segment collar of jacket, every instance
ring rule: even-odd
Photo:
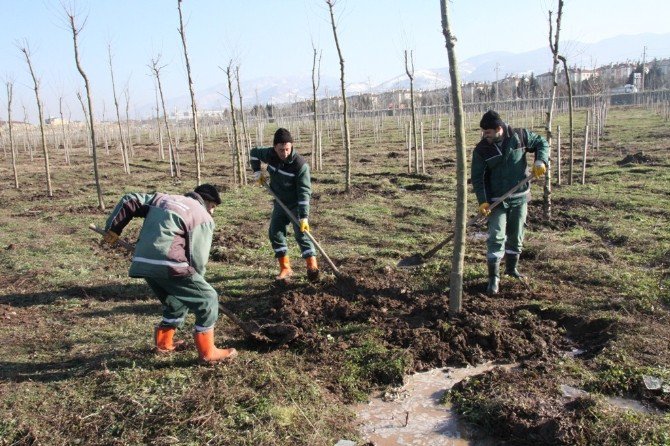
[[[192,198],[199,202],[205,209],[207,208],[205,203],[201,196],[197,193],[193,191],[186,193],[185,196],[188,197]]]

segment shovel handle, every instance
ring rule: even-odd
[[[124,248],[130,251],[134,251],[134,246],[131,244],[125,241],[125,240],[120,239],[116,242]],[[88,228],[99,234],[104,236],[107,232],[95,225],[95,224],[91,223]]]
[[[305,231],[305,233],[325,259],[328,264],[338,278],[342,278],[342,275],[338,269],[326,253],[321,246],[311,234],[309,231]],[[274,198],[275,200],[285,212],[293,223],[298,226],[300,225],[299,221],[287,206],[280,200],[275,192],[271,188],[266,182],[264,185]]]
[[[531,173],[491,204],[489,210],[493,209],[514,193],[526,183],[532,180],[533,176]],[[422,259],[428,259],[437,253],[437,252],[454,238],[455,234],[452,233],[429,251],[422,255]],[[474,225],[487,219],[486,217],[480,216],[474,216],[467,222],[466,227]]]

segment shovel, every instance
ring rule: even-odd
[[[353,278],[343,275],[338,269],[317,241],[311,234],[308,230],[303,233],[305,233],[325,259],[337,278],[343,280],[354,282]],[[269,184],[264,183],[264,185],[274,198],[275,200],[281,207],[289,217],[292,222],[299,227],[300,224],[298,220],[288,207],[280,200],[275,192],[270,188]]]
[[[404,258],[398,262],[397,267],[408,267],[420,265],[436,254],[437,252],[453,239],[455,234],[452,233],[434,247],[425,253],[417,253],[411,256]],[[532,179],[534,175],[530,174],[490,205],[489,210],[492,210],[514,193],[521,187]],[[486,218],[482,216],[474,216],[466,223],[466,227],[474,225],[485,220]]]

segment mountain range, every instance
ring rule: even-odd
[[[595,43],[583,43],[575,41],[560,42],[559,51],[566,56],[569,66],[592,68],[612,63],[641,61],[643,48],[667,48],[667,42],[670,42],[670,34],[643,33],[634,35],[622,35],[606,39]],[[552,58],[549,46],[521,53],[514,53],[501,51],[485,53],[460,61],[459,69],[462,82],[491,82],[512,75],[535,73],[537,75],[550,71]],[[266,77],[244,80],[241,83],[246,104],[288,103],[312,97],[311,73],[307,75],[272,77]],[[413,87],[417,90],[429,90],[446,87],[450,84],[449,77],[449,66],[429,69],[424,68],[415,70]],[[409,79],[403,70],[402,74],[375,85],[354,81],[346,85],[347,94],[352,95],[368,92],[375,93],[397,89],[409,89]],[[227,91],[227,87],[222,83],[197,92],[197,101],[199,110],[219,110],[226,105],[221,93]],[[340,82],[338,77],[322,75],[319,97],[338,95]],[[184,95],[167,100],[168,109],[187,110],[190,106],[189,96]],[[639,57],[630,58],[638,53]],[[445,62],[447,57],[445,50]]]

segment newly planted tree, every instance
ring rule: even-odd
[[[410,82],[410,96],[411,118],[410,141],[408,145],[410,151],[414,148],[414,172],[419,174],[419,156],[417,148],[417,137],[416,114],[413,83],[414,79],[414,70],[413,51],[409,51],[409,59],[408,56],[408,51],[404,51],[405,70]]]
[[[119,139],[121,147],[121,151],[123,167],[126,174],[130,174],[130,170],[128,157],[128,153],[121,123],[121,119],[115,81],[112,58],[111,44],[108,44],[108,59],[111,78],[113,98],[114,102],[117,120],[117,124],[119,135]]]
[[[181,6],[182,0],[177,0],[179,16],[179,31],[182,43],[185,62],[187,73],[190,97],[191,99],[192,123],[194,138],[194,150],[196,165],[196,185],[200,185],[201,181],[201,163],[200,140],[198,127],[197,108],[190,65],[187,48],[186,39],[184,28],[182,11]]]
[[[12,112],[13,88],[13,82],[8,80],[6,83],[7,95],[8,124],[8,133],[10,148],[12,169],[13,171],[15,188],[19,190],[19,183],[16,162],[16,149],[14,143],[13,133]]]
[[[156,58],[152,58],[149,67],[156,79],[156,83],[162,108],[164,124],[165,124],[168,143],[168,151],[171,176],[176,176],[178,179],[181,175],[180,170],[179,153],[173,141],[171,130],[167,116],[168,116],[165,103],[160,76],[160,70],[165,67],[159,64],[160,58],[159,54]]]
[[[349,126],[348,119],[348,110],[345,83],[345,69],[344,60],[338,38],[333,8],[335,4],[335,0],[326,0],[329,10],[332,28],[340,64],[340,79],[341,93],[343,104],[343,110],[342,114],[343,118],[343,136],[345,151],[345,191],[349,193],[351,185],[351,147]]]
[[[101,187],[99,179],[99,174],[97,162],[97,154],[95,133],[94,118],[91,87],[88,78],[83,69],[79,60],[78,35],[81,31],[82,27],[77,27],[75,23],[75,15],[73,11],[66,11],[73,37],[74,53],[76,65],[78,70],[84,81],[87,94],[88,108],[88,120],[90,132],[91,147],[94,169],[94,175],[98,200],[99,210],[105,210]]]
[[[39,124],[40,128],[41,142],[44,158],[45,173],[46,177],[47,195],[52,198],[53,194],[50,172],[49,155],[44,127],[44,123],[42,105],[40,98],[40,82],[35,73],[32,64],[30,56],[30,50],[26,41],[19,49],[24,55],[29,68],[30,73],[33,80],[34,90],[37,104]]]
[[[312,93],[313,115],[313,146],[311,156],[311,168],[315,170],[319,170],[322,168],[321,161],[322,160],[321,153],[320,134],[318,122],[318,112],[317,93],[320,83],[320,69],[321,53],[319,52],[317,57],[317,50],[312,41],[313,56],[312,79]]]
[[[553,111],[555,100],[557,84],[556,80],[559,62],[559,40],[562,12],[563,4],[563,0],[558,0],[558,11],[556,19],[556,26],[555,33],[553,32],[552,11],[549,11],[549,45],[553,56],[552,67],[552,85],[549,103],[549,109],[547,113],[546,130],[546,136],[549,147],[552,147],[552,141],[553,131],[552,127]],[[545,176],[545,181],[543,195],[543,208],[544,218],[550,220],[552,215],[551,198],[551,163],[549,160]]]
[[[246,171],[245,173],[243,158],[239,144],[239,140],[234,102],[234,95],[232,83],[233,70],[232,66],[233,62],[231,59],[225,70],[221,69],[226,72],[229,95],[229,103],[231,114],[232,125],[233,129],[232,146],[234,160],[235,172],[234,178],[235,180],[235,184],[242,185],[246,184]]]
[[[440,0],[442,31],[445,41],[448,54],[452,97],[452,106],[454,117],[457,165],[457,181],[456,214],[454,232],[454,249],[452,259],[452,267],[450,277],[449,302],[449,313],[452,317],[462,310],[462,292],[465,248],[466,238],[467,190],[467,168],[465,130],[463,120],[463,109],[460,77],[458,69],[455,47],[456,38],[451,30],[448,13],[447,0]]]

